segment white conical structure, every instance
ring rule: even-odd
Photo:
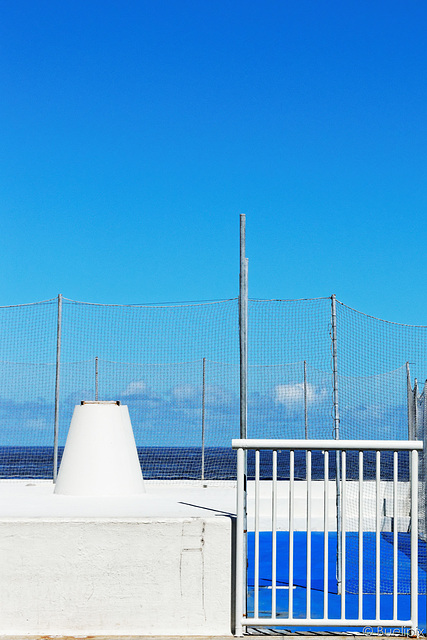
[[[75,407],[54,491],[56,494],[94,496],[121,496],[145,493],[144,483],[127,406],[114,402],[85,402]]]

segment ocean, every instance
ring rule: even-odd
[[[178,480],[197,480],[202,478],[202,451],[200,447],[162,447],[141,447],[137,448],[143,474],[145,479]],[[0,450],[0,479],[51,479],[53,471],[53,447],[3,446]],[[206,447],[204,453],[204,469],[203,478],[207,480],[236,480],[236,451],[230,448],[218,447]],[[324,456],[322,451],[312,451],[312,480],[322,480],[324,476]],[[382,452],[381,457],[381,480],[393,480],[393,452]],[[261,451],[260,456],[260,479],[271,479],[272,451]],[[289,480],[289,451],[280,451],[278,455],[278,480]],[[295,451],[295,480],[302,480],[306,479],[306,455],[304,451]],[[347,479],[358,480],[358,451],[348,451],[347,456]],[[375,452],[364,452],[364,480],[375,479]],[[399,481],[408,481],[408,452],[399,452]],[[253,479],[255,475],[255,456],[253,451],[248,451],[248,478]],[[336,475],[336,455],[332,452],[329,456],[329,478],[334,479]],[[63,447],[59,447],[58,454],[59,465],[62,457]]]

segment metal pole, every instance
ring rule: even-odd
[[[427,539],[427,493],[426,489],[427,483],[427,405],[426,407],[427,399],[427,379],[424,384],[423,415],[422,417],[423,421],[423,450],[421,454],[421,462],[422,466],[421,473],[422,477],[421,488],[421,500],[424,510],[424,519],[420,526],[425,542]]]
[[[237,485],[236,526],[235,530],[236,538],[236,559],[235,598],[235,634],[238,638],[243,636],[243,621],[246,616],[246,565],[247,561],[245,528],[246,530],[245,515],[246,474],[245,467],[245,450],[241,448],[237,450]]]
[[[414,425],[414,396],[411,384],[410,369],[409,362],[406,362],[407,386],[407,394],[408,426],[408,440],[413,440],[415,436]]]
[[[203,361],[202,386],[202,448],[201,471],[201,479],[203,482],[204,478],[205,456],[205,387],[206,365],[206,359],[204,356]]]
[[[98,393],[99,389],[98,380],[98,357],[95,357],[95,401],[98,401]]]
[[[240,437],[244,440],[247,436],[247,339],[248,317],[248,261],[245,254],[246,250],[246,229],[245,231],[246,216],[243,214],[240,215],[240,276],[239,299],[239,326],[240,348]]]
[[[333,395],[334,417],[334,439],[339,441],[340,433],[340,424],[338,400],[338,383],[337,360],[337,332],[336,309],[336,297],[334,293],[331,298],[332,345],[333,365]],[[341,452],[336,450],[336,497],[337,519],[337,564],[336,568],[337,588],[338,594],[341,594],[342,582],[342,551],[341,500]]]
[[[411,557],[410,573],[411,577],[411,609],[412,631],[415,636],[418,629],[418,468],[418,451],[413,450],[409,452],[409,463],[411,467],[411,535],[410,539]]]
[[[57,338],[56,361],[55,399],[55,407],[54,430],[54,448],[53,471],[53,482],[56,484],[58,468],[58,441],[59,419],[59,401],[60,379],[61,340],[62,326],[62,294],[58,294],[57,326]]]
[[[305,433],[305,438],[307,441],[308,437],[308,421],[307,400],[307,363],[304,359],[304,411]]]
[[[426,405],[427,399],[427,379],[424,385],[423,414],[423,449],[421,453],[421,474],[422,480],[419,485],[420,489],[420,494],[419,498],[421,513],[422,521],[419,517],[419,537],[426,542],[427,538],[427,493],[426,489],[427,485],[427,409]],[[422,509],[424,509],[424,513],[422,515]],[[427,614],[427,608],[426,610],[426,616]]]
[[[419,439],[418,413],[418,400],[419,396],[418,389],[418,382],[416,377],[414,380],[414,385],[413,396],[414,400],[413,405],[414,409],[413,418],[413,430],[411,440]]]
[[[247,381],[248,347],[247,341],[248,329],[248,260],[246,257],[246,215],[240,214],[240,271],[239,294],[239,330],[240,352],[240,438],[244,439],[247,437]],[[246,536],[247,526],[247,451],[242,451],[243,477],[242,515],[243,521],[243,551],[245,559],[245,564],[243,592],[240,597],[243,597],[243,612],[246,617],[247,610],[247,540]],[[237,618],[235,623],[238,624]]]

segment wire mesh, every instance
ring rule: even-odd
[[[415,378],[425,379],[427,371],[427,327],[403,325],[385,321],[366,315],[348,307],[342,303],[338,303],[337,312],[338,334],[339,374],[340,437],[347,439],[424,439],[424,396],[414,389],[412,399],[407,386],[412,390],[411,375],[416,387]],[[389,544],[393,531],[397,532],[399,552],[404,558],[410,556],[410,533],[408,526],[410,511],[409,486],[408,479],[400,476],[397,486],[397,512],[393,514],[389,471],[392,467],[391,461],[386,459],[382,454],[382,467],[382,544]],[[419,593],[426,593],[426,521],[425,454],[421,453],[419,471]],[[375,482],[367,482],[364,495],[366,518],[365,529],[368,533],[375,506]],[[382,561],[384,569],[381,587],[383,593],[391,593],[390,575],[392,570],[390,559],[387,555]],[[372,475],[375,461],[365,454],[365,474]],[[399,592],[408,593],[408,576],[399,576]],[[372,594],[375,585],[364,580],[364,591]],[[356,485],[350,484],[349,495],[356,490]],[[399,454],[399,466],[402,458],[403,454]]]
[[[56,321],[56,300],[49,300],[38,303],[18,306],[0,307],[0,381],[0,476],[4,478],[18,478],[51,477],[53,457],[53,407],[55,375]]]
[[[144,477],[163,479],[200,479],[202,475],[202,428],[204,435],[204,479],[227,479],[235,477],[235,460],[229,446],[232,435],[238,432],[239,417],[238,372],[238,330],[237,299],[204,304],[164,306],[142,306],[94,305],[65,300],[63,310],[63,336],[62,343],[60,444],[64,445],[74,405],[82,399],[95,399],[95,358],[98,363],[98,386],[99,400],[119,400],[129,408]],[[205,382],[203,386],[203,360],[205,360]],[[84,362],[75,361],[76,357],[86,357]],[[203,395],[205,403],[205,411],[202,417]]]
[[[197,460],[203,426],[206,448],[217,449],[217,463],[206,461],[211,474],[223,477],[219,449],[228,449],[231,438],[239,435],[238,398],[239,394],[238,299],[209,303],[162,306],[140,305],[100,305],[64,299],[62,314],[59,444],[64,446],[74,405],[84,399],[94,399],[96,394],[95,361],[98,365],[99,399],[118,399],[129,405],[138,447],[177,448],[177,460],[183,460],[183,450],[193,449],[191,460]],[[302,300],[249,300],[248,436],[253,438],[284,437],[334,438],[331,298]],[[408,438],[408,410],[406,361],[410,363],[411,373],[422,377],[427,368],[427,328],[393,324],[365,315],[337,302],[337,370],[340,438]],[[1,446],[51,446],[54,391],[57,301],[53,299],[41,303],[0,308],[0,327],[5,338],[0,345],[0,363],[2,382],[1,424]],[[202,417],[202,360],[206,364],[205,413]],[[199,475],[183,464],[176,474]],[[161,464],[157,473],[166,474],[165,465]]]
[[[159,479],[235,480],[235,455],[230,446],[231,438],[239,436],[239,347],[237,298],[209,303],[165,305],[100,305],[62,299],[59,413],[59,462],[75,405],[84,400],[118,400],[128,405],[144,477]],[[418,389],[415,377],[424,380],[427,374],[427,328],[393,324],[361,313],[336,301],[336,338],[337,368],[334,372],[332,352],[331,298],[293,300],[248,300],[248,437],[255,438],[365,439],[407,439],[409,434],[424,440],[426,431],[425,392]],[[0,478],[52,478],[58,299],[32,304],[0,308],[0,380]],[[382,520],[383,536],[398,526],[402,554],[406,543],[409,503],[407,478],[399,479],[398,514],[390,515],[388,462],[382,453],[382,481],[385,493]],[[366,532],[370,531],[375,501],[374,462],[369,453],[364,456]],[[420,566],[425,568],[425,461],[422,455],[420,470]],[[351,492],[357,491],[357,465],[349,455],[346,466],[349,479],[348,500],[358,503]],[[278,454],[278,480],[289,478],[289,453]],[[304,454],[295,456],[295,479],[304,480],[306,472]],[[339,435],[334,410],[334,373],[338,389]],[[330,456],[329,478],[336,479],[336,459]],[[262,454],[260,477],[264,478],[270,460]],[[254,471],[254,462],[249,455],[248,468],[250,478]]]

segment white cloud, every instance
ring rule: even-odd
[[[174,387],[172,393],[175,399],[180,400],[191,400],[197,397],[198,391],[197,386],[190,384],[184,384]]]
[[[145,381],[141,380],[137,381],[130,382],[124,392],[124,395],[136,395],[141,393],[144,392],[147,388]]]
[[[275,400],[292,408],[299,406],[303,406],[304,402],[304,383],[294,383],[292,384],[283,384],[275,386],[274,394]],[[317,389],[313,384],[307,384],[306,390],[307,396],[307,404],[311,404],[318,403],[325,399],[327,395],[327,391],[325,388]]]
[[[48,426],[47,421],[43,418],[32,418],[34,419],[29,419],[25,421],[25,427],[29,429],[36,430],[42,430],[47,428]]]
[[[232,392],[228,389],[220,385],[208,384],[206,387],[206,404],[212,406],[221,407],[233,405],[233,402],[239,403],[238,397],[234,396]]]

